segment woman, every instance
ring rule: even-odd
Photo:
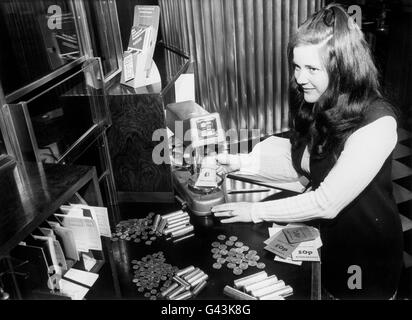
[[[319,219],[322,242],[322,284],[328,295],[335,298],[372,299],[376,298],[389,299],[395,296],[401,272],[403,246],[401,223],[392,193],[391,170],[391,154],[397,142],[397,123],[391,106],[384,101],[379,91],[378,74],[362,32],[341,6],[332,4],[317,12],[301,25],[289,44],[289,61],[294,74],[291,89],[299,103],[292,122],[292,136],[290,140],[275,137],[271,137],[257,144],[250,154],[232,155],[219,155],[217,159],[222,173],[240,169],[284,181],[301,181],[302,176],[309,179],[311,187],[306,193],[279,200],[255,203],[229,203],[217,206],[212,209],[216,217],[224,217],[221,223],[274,221],[284,223]],[[361,288],[348,285],[354,267],[361,271]]]

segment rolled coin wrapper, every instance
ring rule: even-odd
[[[188,233],[194,230],[194,226],[193,225],[189,225],[191,226],[188,226],[180,230],[172,232],[171,235],[173,237],[175,237],[183,235]]]
[[[195,280],[192,280],[194,281],[190,284],[193,286],[195,286],[200,283],[207,280],[208,279],[208,275],[206,274],[203,275],[199,278]]]
[[[277,277],[273,275],[264,279],[248,285],[244,286],[244,290],[247,292],[249,292],[265,287],[269,285],[272,285],[278,282],[278,281]]]
[[[259,300],[273,300],[278,296],[280,296],[284,298],[293,294],[293,288],[289,286],[286,286],[276,291],[270,293],[266,295],[259,297]]]
[[[176,243],[186,239],[190,238],[194,236],[194,233],[190,233],[190,234],[183,235],[178,237],[173,238],[173,243]]]
[[[166,296],[171,292],[176,289],[179,285],[178,283],[174,283],[172,284],[171,284],[168,288],[161,292],[161,296],[164,297]]]
[[[189,290],[191,287],[191,285],[186,281],[178,276],[174,276],[173,279],[175,281],[181,285],[185,286],[185,290]]]
[[[191,266],[189,266],[185,268],[181,269],[176,272],[176,276],[179,276],[180,277],[189,273],[194,270],[195,270],[195,268],[192,264]]]
[[[188,281],[190,278],[203,271],[200,270],[200,269],[196,267],[194,270],[187,274],[183,276],[184,280]]]
[[[188,282],[193,286],[194,286],[193,283],[195,281],[202,277],[205,274],[201,269],[200,272],[196,274],[192,277],[187,280],[187,282]]]
[[[200,283],[192,290],[192,293],[194,297],[198,295],[203,289],[207,284],[207,281],[204,281]]]
[[[223,293],[228,296],[234,299],[239,300],[256,300],[258,299],[248,294],[226,285],[224,288]]]
[[[284,288],[285,286],[285,285],[284,281],[278,281],[277,283],[271,284],[267,286],[255,289],[250,291],[250,294],[256,297],[260,297],[280,290]]]
[[[181,285],[179,285],[179,286],[167,295],[166,294],[166,298],[171,300],[176,296],[181,293],[185,291],[185,286]]]
[[[166,218],[166,219],[168,223],[169,224],[170,224],[183,219],[190,219],[189,215],[185,212],[181,212],[183,213],[180,215],[175,216],[170,218]]]
[[[155,231],[156,231],[160,222],[161,218],[162,217],[158,214],[157,214],[154,219],[153,225],[152,226],[152,230]]]
[[[191,291],[187,291],[185,292],[184,292],[178,295],[173,297],[171,300],[186,300],[192,297],[193,295]]]
[[[184,212],[181,210],[180,210],[167,214],[163,215],[162,218],[163,219],[168,219],[175,216],[182,215]]]
[[[178,226],[189,224],[190,224],[190,220],[189,219],[186,219],[182,220],[178,222],[171,224],[167,224],[167,228],[174,228]]]
[[[243,288],[244,287],[250,284],[258,282],[268,277],[267,273],[264,271],[263,271],[256,273],[236,280],[234,280],[234,284],[237,289]]]
[[[187,223],[183,223],[185,224],[179,225],[172,227],[169,228],[169,227],[163,230],[163,234],[167,235],[169,234],[173,234],[171,233],[176,232],[186,227]]]
[[[161,219],[161,221],[159,223],[157,230],[157,232],[162,233],[163,233],[164,228],[166,227],[167,221],[163,219]]]

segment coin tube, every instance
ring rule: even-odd
[[[184,291],[185,291],[185,287],[182,285],[181,285],[167,295],[166,298],[170,300],[171,300],[176,296]]]
[[[223,292],[225,295],[237,300],[256,300],[258,299],[248,294],[226,285],[224,288]]]
[[[284,281],[278,281],[277,283],[271,284],[267,286],[255,289],[250,291],[249,293],[254,296],[257,297],[258,297],[269,294],[273,292],[279,291],[279,290],[284,288],[285,286],[285,285]]]
[[[174,283],[172,284],[171,284],[168,288],[161,292],[161,296],[164,297],[166,296],[171,292],[178,287],[179,284],[178,283]]]
[[[192,297],[193,295],[191,291],[186,291],[176,296],[173,296],[175,297],[170,300],[186,300]]]
[[[161,220],[158,227],[157,232],[162,233],[163,233],[164,228],[166,227],[167,221],[165,219],[161,219]]]
[[[194,230],[194,226],[192,225],[190,225],[180,230],[172,232],[172,237],[175,237],[186,234]]]
[[[183,223],[185,224],[175,226],[173,227],[167,228],[163,230],[163,234],[167,235],[180,230],[184,228],[185,228],[187,223]]]
[[[289,286],[285,286],[279,290],[268,294],[263,296],[259,297],[259,300],[271,300],[277,296],[280,296],[284,298],[293,294],[293,288]]]
[[[175,216],[171,218],[166,218],[166,219],[168,223],[172,223],[183,219],[190,219],[189,215],[186,213],[182,213],[181,215]]]
[[[167,223],[167,227],[169,228],[174,226],[176,225],[180,225],[186,223],[190,223],[190,218],[186,218],[184,219],[174,220],[174,221],[170,223],[170,222]]]
[[[203,272],[198,268],[196,267],[193,271],[183,276],[184,280],[189,281],[187,280],[200,272]]]
[[[152,230],[155,231],[157,230],[155,229],[157,229],[161,219],[161,217],[158,213],[155,217],[152,227]]]
[[[194,288],[192,291],[192,293],[194,297],[198,295],[203,288],[207,285],[207,281],[204,281],[200,283],[196,286]]]
[[[185,287],[185,290],[189,290],[191,286],[188,282],[178,276],[174,276],[173,279],[173,280],[177,282]]]
[[[272,293],[265,296],[257,298],[260,300],[285,300],[285,298],[276,294],[277,293]]]
[[[237,289],[239,289],[249,284],[254,283],[258,281],[262,280],[268,277],[267,273],[264,271],[263,271],[256,273],[236,280],[234,280],[234,284]]]
[[[187,281],[188,282],[193,286],[194,286],[193,283],[193,282],[202,277],[205,274],[201,269],[200,272],[195,275],[194,276],[189,278]]]
[[[167,214],[163,215],[162,217],[163,219],[167,219],[172,217],[180,215],[184,213],[182,210],[180,210]]]
[[[269,285],[272,285],[278,282],[278,281],[277,277],[273,275],[257,282],[244,286],[244,290],[248,292],[259,289],[265,287]]]
[[[208,279],[208,275],[207,274],[203,274],[201,277],[195,280],[193,280],[193,282],[191,284],[193,287],[202,282],[207,280]]]
[[[180,277],[187,274],[192,271],[196,269],[195,268],[192,264],[191,266],[189,266],[180,270],[178,270],[175,275]]]
[[[182,220],[182,221],[175,223],[171,224],[167,224],[167,229],[171,229],[175,228],[179,226],[186,225],[190,223],[189,220]]]
[[[194,233],[189,233],[191,234],[187,234],[179,237],[173,238],[173,243],[176,243],[182,241],[182,240],[190,238],[194,236]]]

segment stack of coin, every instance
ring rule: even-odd
[[[134,219],[124,220],[118,223],[115,231],[112,235],[111,241],[118,241],[119,239],[127,241],[132,241],[136,243],[143,243],[146,245],[151,245],[157,238],[161,236],[162,233],[156,232],[156,228],[153,227],[156,222],[156,218],[158,221],[161,215],[156,215],[151,211],[145,218],[139,219]]]
[[[253,250],[249,250],[249,247],[242,242],[238,240],[238,237],[234,236],[227,236],[222,234],[217,236],[217,241],[212,242],[211,247],[212,245],[211,253],[213,254],[213,258],[217,261],[211,266],[215,269],[220,269],[226,264],[226,268],[232,269],[233,274],[240,275],[246,270],[250,267],[256,267],[259,269],[264,269],[266,265],[262,262],[258,262],[260,259],[259,255],[257,255],[257,251]]]
[[[161,291],[161,296],[169,300],[186,300],[191,298],[197,296],[202,289],[207,285],[208,275],[198,268],[191,265],[182,269],[178,270],[172,278],[174,282],[167,288]]]
[[[164,235],[169,239],[173,239],[175,240],[179,239],[188,238],[189,236],[193,236],[194,226],[190,222],[190,218],[187,212],[181,210],[177,210],[179,211],[174,212],[161,216],[160,220],[157,226],[156,231]]]
[[[178,268],[166,263],[163,252],[159,251],[159,252],[144,257],[140,260],[133,260],[131,261],[134,274],[132,282],[136,285],[138,292],[143,294],[147,298],[154,300],[159,299],[161,290],[166,290],[172,283],[172,279],[174,275],[178,270]]]
[[[293,288],[285,283],[283,280],[278,279],[275,275],[270,276],[264,271],[263,271],[238,279],[234,280],[234,287],[226,285],[224,289],[224,294],[238,300],[284,300],[284,298],[293,294]]]

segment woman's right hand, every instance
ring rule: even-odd
[[[216,156],[217,166],[216,173],[220,175],[223,175],[240,169],[240,158],[238,154],[234,155],[233,154],[221,153],[223,154],[219,154]]]

